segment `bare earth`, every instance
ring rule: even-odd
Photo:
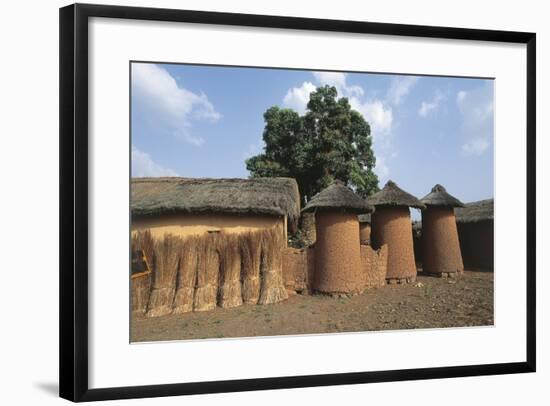
[[[307,334],[318,333],[452,327],[493,325],[493,272],[482,272],[466,271],[457,280],[419,275],[416,283],[408,285],[388,285],[380,289],[367,290],[364,294],[348,298],[334,298],[330,296],[314,295],[307,296],[293,295],[285,302],[272,305],[246,305],[231,309],[217,308],[213,311],[149,318],[139,315],[132,316],[131,342],[209,338]]]

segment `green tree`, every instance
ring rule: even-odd
[[[347,98],[337,98],[336,87],[323,86],[311,93],[306,113],[302,116],[290,109],[283,109],[277,106],[271,107],[264,113],[265,127],[263,133],[263,139],[265,143],[265,151],[246,160],[246,165],[252,177],[265,177],[286,176],[295,178],[299,186],[303,204],[336,179],[343,181],[364,197],[378,191],[378,178],[373,171],[376,162],[372,149],[372,141],[369,125],[359,112],[352,110]]]

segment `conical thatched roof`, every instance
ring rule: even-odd
[[[131,207],[132,215],[143,216],[174,212],[201,213],[252,214],[263,214],[280,216],[287,215],[290,223],[295,223],[299,217],[300,209],[300,200],[297,182],[291,178],[218,179],[196,178],[173,178],[131,178]]]
[[[420,209],[424,209],[425,205],[412,195],[399,188],[394,182],[390,180],[386,184],[382,190],[368,198],[369,205],[378,206],[406,206]]]
[[[373,207],[369,205],[366,201],[346,186],[340,181],[336,181],[314,196],[312,198],[304,208],[303,211],[309,211],[317,209],[342,209],[346,211],[361,213],[373,212]]]
[[[488,199],[479,201],[468,203],[462,208],[455,209],[455,215],[458,223],[475,223],[483,221],[492,221],[494,218],[494,199]]]
[[[437,183],[431,190],[431,192],[420,200],[423,203],[427,206],[446,207],[464,207],[464,204],[457,199],[453,196],[449,194],[443,186]]]

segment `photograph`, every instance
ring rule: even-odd
[[[388,330],[492,327],[494,323],[494,78],[409,75],[405,72],[358,72],[192,64],[180,62],[131,61],[129,65],[130,95],[130,166],[129,233],[130,343],[164,341],[368,332]]]

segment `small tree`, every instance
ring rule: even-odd
[[[352,110],[347,98],[337,98],[337,92],[335,87],[324,86],[311,93],[305,115],[301,116],[295,111],[274,106],[270,108],[264,113],[265,127],[263,133],[263,139],[265,143],[265,151],[246,160],[246,165],[252,177],[265,177],[286,176],[295,178],[300,190],[302,203],[306,203],[309,199],[337,178],[352,187],[360,195],[366,197],[378,190],[378,177],[373,171],[376,162],[372,149],[372,139],[370,133],[370,127],[361,114]]]

